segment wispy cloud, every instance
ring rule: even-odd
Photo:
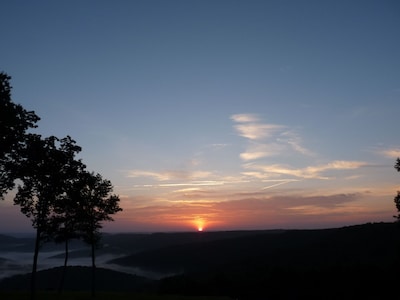
[[[310,150],[304,147],[303,144],[302,138],[296,133],[293,130],[289,130],[282,133],[281,137],[278,140],[291,146],[293,150],[304,155],[310,156],[315,154]]]
[[[238,135],[248,139],[249,140],[249,144],[245,152],[240,154],[241,159],[245,161],[255,160],[260,158],[293,152],[299,153],[303,155],[312,155],[313,153],[305,147],[303,145],[301,137],[295,132],[295,130],[284,125],[265,123],[256,115],[252,114],[239,114],[231,116],[231,118],[235,123],[234,127]]]
[[[390,149],[382,150],[378,152],[380,154],[388,158],[399,158],[400,156],[400,148],[392,148]]]
[[[231,116],[231,118],[234,122],[241,123],[251,123],[258,122],[259,120],[258,116],[255,114],[235,114]]]
[[[264,190],[276,187],[282,185],[297,181],[299,181],[300,180],[290,179],[285,179],[281,180],[269,180],[265,182],[269,182],[270,184],[262,188],[262,190]]]
[[[182,170],[160,171],[159,172],[142,170],[132,170],[128,172],[127,177],[133,178],[142,177],[149,177],[157,181],[180,180],[193,180],[211,177],[214,173],[207,171],[190,171],[192,172]]]
[[[245,152],[242,152],[240,155],[241,159],[245,161],[255,160],[260,158],[278,155],[285,149],[284,145],[277,143],[262,144],[258,143],[250,143]]]
[[[156,172],[141,170],[131,170],[130,172],[129,170],[127,177],[133,178],[142,177],[149,177],[159,181],[163,181],[170,180],[171,178],[171,173],[167,172]]]
[[[197,193],[202,192],[201,188],[197,187],[192,187],[188,188],[185,188],[173,191],[175,193],[193,193],[193,192]]]
[[[276,131],[284,128],[284,126],[273,124],[267,124],[260,122],[259,118],[254,114],[237,114],[231,116],[231,119],[238,124],[234,126],[239,135],[243,137],[247,138],[251,140],[257,140],[266,138],[272,135]]]
[[[163,187],[175,187],[194,186],[211,186],[222,185],[225,183],[222,181],[214,181],[211,180],[207,181],[200,181],[181,183],[176,183],[160,184],[156,186]]]
[[[267,138],[274,134],[275,132],[284,128],[283,126],[279,125],[271,124],[251,123],[247,123],[245,124],[241,124],[235,125],[235,127],[240,136],[247,138],[251,140],[258,140]]]
[[[278,164],[268,165],[263,165],[251,163],[246,164],[243,166],[247,169],[261,171],[267,174],[274,174],[294,176],[294,177],[310,179],[328,179],[330,178],[322,173],[332,170],[346,170],[357,169],[367,165],[367,162],[355,161],[335,161],[322,165],[310,166],[303,168],[297,169]]]

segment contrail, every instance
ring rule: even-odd
[[[294,181],[298,181],[296,180],[286,180],[288,181],[284,181],[268,186],[261,189],[264,190],[272,188],[280,185],[281,185],[289,183]]]

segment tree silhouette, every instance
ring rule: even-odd
[[[398,221],[400,222],[400,191],[397,191],[397,195],[395,196],[394,200],[398,213],[398,215],[396,216],[394,216],[397,220]],[[395,166],[394,166],[397,171],[400,172],[400,158],[397,158]]]
[[[92,272],[92,288],[91,286],[92,297],[95,297],[95,272],[96,268],[95,255],[95,249],[99,246],[99,242],[101,238],[100,230],[104,221],[113,221],[112,215],[123,210],[119,206],[119,196],[112,194],[113,187],[110,181],[102,178],[101,174],[96,174],[85,171],[79,174],[79,179],[75,181],[72,190],[69,195],[76,203],[74,214],[74,218],[79,229],[79,232],[83,240],[91,246]]]
[[[5,193],[15,187],[15,179],[17,179],[18,168],[19,164],[25,159],[21,155],[22,150],[26,147],[27,134],[28,129],[37,127],[36,124],[40,119],[33,111],[26,111],[21,105],[13,103],[11,99],[11,88],[10,81],[11,77],[4,72],[0,72],[0,199],[4,199]]]
[[[87,172],[86,167],[80,160],[76,160],[75,155],[82,150],[69,136],[62,139],[52,136],[44,138],[37,134],[29,133],[29,129],[36,128],[36,124],[40,119],[34,112],[25,110],[21,105],[13,103],[11,99],[11,86],[9,82],[11,77],[0,71],[0,200],[4,199],[5,193],[15,187],[16,178],[20,180],[14,200],[14,204],[19,205],[22,213],[32,220],[32,225],[36,230],[36,235],[31,280],[31,299],[35,299],[37,264],[40,246],[47,241],[65,242],[65,253],[64,270],[60,285],[61,290],[68,259],[68,243],[71,238],[81,238],[91,246],[92,266],[92,297],[95,293],[95,249],[98,245],[101,237],[100,232],[103,221],[113,221],[112,215],[122,210],[119,206],[119,197],[111,194],[113,189],[110,181],[103,179],[101,175]]]
[[[65,249],[65,254],[62,275],[59,284],[58,291],[60,294],[63,289],[69,255],[69,241],[72,239],[81,239],[79,220],[77,219],[77,215],[80,210],[79,203],[76,199],[76,195],[74,189],[80,177],[79,174],[84,171],[86,166],[80,161],[75,161],[75,168],[71,171],[75,174],[65,182],[65,192],[55,204],[54,213],[55,211],[55,216],[51,220],[51,230],[53,233],[55,243],[64,243]]]
[[[75,156],[81,149],[69,136],[60,140],[53,136],[44,139],[39,135],[30,135],[27,141],[27,145],[23,156],[27,158],[19,169],[18,177],[22,180],[14,199],[14,203],[20,206],[21,212],[31,219],[32,225],[36,230],[36,236],[31,281],[31,299],[35,298],[36,277],[37,263],[40,246],[45,242],[51,239],[55,235],[54,220],[57,216],[56,208],[64,196],[69,182],[76,177],[77,171],[81,165],[80,161],[75,160]]]

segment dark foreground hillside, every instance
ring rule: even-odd
[[[202,243],[173,246],[144,252],[114,260],[113,263],[138,266],[144,268],[169,270],[182,270],[182,274],[160,280],[159,292],[164,293],[202,295],[228,295],[236,298],[263,299],[382,299],[393,292],[397,293],[399,262],[399,245],[400,233],[397,224],[378,223],[324,230],[290,230],[276,234],[261,233],[257,235],[240,237],[234,239],[220,240]]]
[[[154,290],[154,281],[146,278],[101,268],[96,268],[96,290],[100,291],[139,292]],[[68,267],[67,270],[64,285],[64,290],[73,291],[86,291],[91,289],[91,267],[75,266],[73,267]],[[37,283],[37,289],[44,291],[55,291],[58,289],[63,267],[59,267],[41,271],[38,272]],[[0,283],[0,291],[28,291],[30,287],[30,274],[24,274],[3,279]]]

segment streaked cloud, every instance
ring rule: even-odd
[[[271,136],[274,133],[279,130],[283,129],[284,127],[280,125],[271,124],[253,123],[248,123],[244,124],[241,124],[235,125],[235,129],[236,129],[240,136],[247,138],[251,140],[257,140],[264,139]]]
[[[262,139],[268,137],[275,131],[284,128],[285,126],[274,124],[270,124],[262,123],[259,118],[256,114],[238,114],[230,116],[234,122],[239,124],[234,126],[237,131],[239,135],[252,140]]]
[[[272,174],[287,175],[301,178],[312,179],[329,179],[329,177],[321,173],[332,170],[346,170],[357,169],[364,166],[369,165],[365,162],[357,161],[335,161],[322,165],[310,166],[303,168],[290,168],[290,167],[278,164],[267,165],[263,165],[251,163],[246,164],[243,166],[247,169],[261,171],[267,174]]]
[[[182,170],[162,171],[157,172],[153,171],[139,170],[132,170],[128,172],[127,177],[133,178],[142,177],[148,177],[158,181],[179,180],[192,180],[206,178],[212,176],[212,172],[206,171],[190,171],[192,172]]]
[[[388,158],[393,158],[395,159],[400,157],[400,148],[390,148],[392,149],[388,149],[379,151],[379,155],[380,154]]]
[[[255,114],[235,114],[231,116],[231,118],[234,122],[241,123],[251,123],[258,122],[259,120],[258,116]]]
[[[231,119],[235,122],[234,127],[239,136],[243,137],[249,140],[249,144],[246,149],[246,151],[240,154],[241,159],[245,161],[255,160],[265,157],[291,153],[298,153],[302,155],[313,155],[313,152],[306,148],[303,144],[302,138],[297,134],[295,130],[285,125],[265,123],[256,115],[252,114],[239,114],[231,116]]]
[[[190,188],[186,188],[173,191],[175,193],[190,193],[195,192],[197,193],[203,191],[199,188],[197,187],[194,187]]]
[[[262,123],[257,115],[253,114],[236,114],[231,116],[231,119],[237,124],[234,126],[239,135],[243,137],[247,138],[251,140],[257,140],[266,138],[272,135],[276,131],[284,128],[284,126],[273,124],[268,124]]]
[[[160,184],[156,186],[163,187],[174,187],[193,186],[209,186],[222,185],[225,183],[222,181],[214,181],[208,180],[210,181],[200,181],[181,183],[176,183]]]
[[[270,184],[262,188],[262,190],[264,190],[276,187],[282,185],[287,184],[292,182],[296,182],[300,180],[296,179],[280,179],[276,180],[264,180],[262,181]]]
[[[334,161],[325,165],[324,165],[317,167],[317,169],[320,168],[321,170],[322,171],[328,169],[355,169],[368,165],[368,163],[360,161],[351,161],[337,160],[339,161]]]
[[[248,147],[245,152],[240,153],[240,158],[245,161],[255,160],[260,158],[278,155],[284,151],[285,149],[284,145],[277,143],[262,144],[256,143],[251,143]]]
[[[310,156],[315,154],[312,151],[304,147],[302,139],[296,132],[292,130],[290,131],[286,131],[282,133],[280,138],[278,138],[278,140],[291,146],[293,150],[301,154]]]
[[[130,172],[129,170],[127,177],[133,178],[140,177],[149,177],[159,181],[163,181],[171,179],[171,174],[167,172],[156,172],[140,170],[131,170]]]

